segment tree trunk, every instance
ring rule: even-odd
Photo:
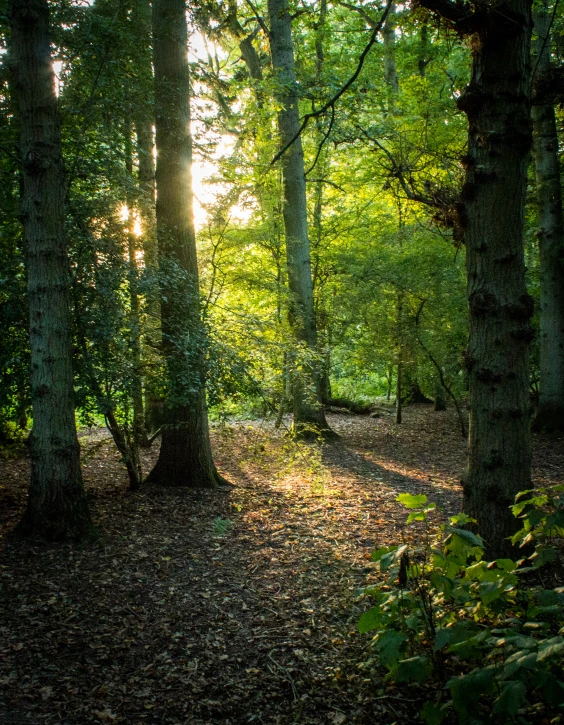
[[[447,405],[445,393],[443,386],[438,376],[435,380],[434,410],[438,412],[447,410]]]
[[[212,487],[223,481],[214,467],[210,444],[205,394],[205,335],[200,316],[200,300],[193,211],[192,172],[192,142],[190,130],[189,75],[187,52],[187,31],[184,0],[153,0],[153,35],[155,87],[157,163],[156,172],[157,200],[156,210],[161,300],[162,345],[167,367],[167,406],[158,461],[147,480],[169,486]]]
[[[471,407],[468,472],[463,483],[465,511],[478,520],[478,528],[486,543],[488,558],[514,554],[508,539],[519,525],[509,509],[517,492],[530,488],[531,450],[529,415],[529,345],[533,334],[530,323],[534,303],[526,291],[523,243],[524,217],[528,159],[531,144],[530,99],[530,57],[531,13],[529,0],[509,0],[502,13],[493,12],[485,16],[473,44],[472,80],[459,101],[459,106],[469,117],[469,134],[466,181],[463,190],[464,208],[460,210],[462,224],[466,226],[468,297],[470,318],[467,356]]]
[[[395,11],[395,3],[391,3],[388,15],[383,27],[382,31],[384,50],[384,68],[385,80],[389,95],[388,110],[393,112],[395,105],[395,100],[399,90],[399,83],[396,65],[395,54],[395,28],[396,24]]]
[[[137,259],[137,245],[134,227],[135,223],[134,213],[133,176],[133,149],[131,120],[128,112],[124,126],[125,140],[126,194],[128,213],[127,235],[128,251],[128,280],[130,304],[129,321],[131,340],[131,350],[133,367],[132,384],[133,412],[133,429],[132,444],[135,449],[135,456],[139,462],[138,446],[148,447],[148,441],[145,426],[143,395],[141,332],[141,323],[139,290],[139,273]],[[141,468],[139,464],[139,485],[141,481]],[[136,484],[132,481],[132,488],[137,488]]]
[[[396,407],[395,420],[396,424],[402,424],[402,376],[403,364],[400,358],[397,365],[396,384]]]
[[[10,5],[11,37],[11,67],[21,126],[20,149],[23,166],[23,193],[21,209],[27,252],[28,291],[30,315],[31,375],[33,427],[30,439],[31,477],[27,507],[18,529],[21,534],[49,540],[81,539],[94,533],[83,485],[73,399],[72,342],[69,303],[70,278],[64,232],[64,196],[65,190],[59,119],[49,41],[49,10],[47,0],[12,0]]]
[[[159,297],[156,282],[158,270],[158,258],[156,232],[155,201],[155,173],[153,128],[154,124],[154,107],[153,94],[154,84],[151,49],[151,5],[149,0],[136,0],[132,6],[131,21],[135,32],[140,39],[138,53],[134,60],[136,67],[136,75],[133,93],[133,117],[136,139],[137,175],[137,202],[141,225],[141,235],[139,242],[143,252],[143,260],[148,279],[152,282],[145,296],[146,317],[144,335],[146,341],[145,350],[146,357],[149,350],[156,347],[161,336],[159,306]],[[162,419],[163,401],[156,391],[151,375],[146,375],[144,391],[144,420],[146,432],[152,434],[162,427]],[[151,440],[146,435],[140,442],[145,447]]]
[[[428,35],[428,27],[426,23],[424,23],[421,28],[420,37],[420,45],[418,63],[418,69],[420,77],[424,78],[426,75],[426,70],[428,63],[429,40]]]
[[[300,372],[294,365],[293,384],[294,433],[301,437],[314,437],[320,434],[326,435],[331,433],[326,421],[322,405],[317,356],[317,334],[314,310],[310,252],[307,224],[307,210],[303,152],[301,137],[298,137],[282,157],[284,200],[283,218],[285,231],[290,307],[289,313],[290,323],[299,346]],[[287,0],[269,0],[268,7],[270,22],[270,42],[273,66],[277,75],[278,92],[277,96],[281,109],[278,114],[278,128],[282,147],[293,139],[299,128],[299,113],[292,38],[291,20]]]
[[[556,430],[564,430],[564,227],[562,209],[562,195],[558,152],[559,148],[554,105],[534,105],[532,111],[535,167],[537,188],[538,232],[540,260],[540,376],[539,407],[534,423],[535,430],[550,432]],[[536,37],[533,46],[533,65],[536,79],[541,77],[550,69],[550,29],[551,17],[545,0],[542,7],[534,13]]]

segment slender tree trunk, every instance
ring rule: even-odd
[[[396,384],[396,409],[395,420],[396,424],[402,424],[402,383],[403,363],[400,358],[397,365]]]
[[[162,344],[167,366],[167,407],[159,458],[147,480],[167,486],[212,487],[221,482],[212,459],[205,395],[205,335],[200,316],[200,301],[193,210],[192,173],[192,142],[190,130],[189,75],[187,52],[187,31],[184,0],[153,0],[153,35],[155,87],[157,164],[156,173],[157,197],[156,210],[161,296]]]
[[[445,392],[442,384],[438,376],[435,380],[434,410],[438,412],[441,411],[446,411],[447,407]]]
[[[138,54],[135,58],[136,70],[136,78],[133,94],[133,117],[136,141],[137,175],[137,202],[142,232],[139,243],[143,252],[143,260],[147,277],[156,284],[150,284],[145,297],[145,339],[148,343],[145,347],[146,357],[151,361],[148,351],[156,346],[161,336],[160,321],[160,305],[156,282],[158,271],[158,257],[156,232],[154,139],[153,129],[154,123],[154,109],[153,94],[154,84],[151,48],[151,34],[152,24],[150,0],[135,0],[132,6],[131,21],[140,40]],[[153,434],[162,427],[164,402],[157,393],[151,376],[146,374],[144,393],[144,421],[147,433]],[[146,436],[140,443],[145,446],[151,441]]]
[[[538,233],[540,260],[540,376],[539,407],[534,423],[534,429],[542,431],[564,430],[564,232],[558,139],[554,106],[548,104],[532,106],[534,140],[534,157],[537,187]],[[534,19],[536,38],[533,45],[533,65],[536,79],[541,77],[550,69],[550,27],[551,17],[546,0],[544,0],[542,7],[534,13]]]
[[[19,529],[21,534],[49,540],[82,539],[94,531],[84,490],[80,465],[80,450],[77,438],[73,397],[72,344],[69,298],[70,278],[64,232],[64,178],[59,119],[49,41],[49,10],[47,0],[13,0],[10,4],[11,38],[11,63],[21,127],[20,150],[23,163],[23,193],[21,209],[27,252],[28,295],[30,312],[31,388],[33,412],[33,428],[30,441],[31,477],[27,507]]]
[[[396,97],[399,91],[399,83],[396,64],[395,53],[395,28],[396,24],[395,13],[395,3],[392,3],[382,31],[384,48],[384,75],[389,97],[388,104],[388,110],[393,112],[395,108]]]
[[[424,78],[426,75],[426,70],[428,63],[429,40],[428,37],[428,27],[426,23],[422,25],[420,35],[420,48],[418,62],[418,69],[420,77]]]
[[[300,373],[294,368],[293,391],[294,426],[297,436],[306,437],[330,433],[322,407],[317,355],[317,335],[314,308],[310,252],[307,224],[307,209],[302,138],[298,138],[285,153],[282,159],[284,198],[283,216],[285,232],[289,290],[290,294],[290,322],[297,340],[301,347],[299,354],[303,359]],[[281,144],[285,146],[295,135],[299,128],[299,113],[292,38],[291,17],[289,13],[287,0],[269,0],[268,5],[270,20],[270,42],[273,66],[277,75],[278,90],[277,94],[281,109],[278,114],[278,126]]]
[[[517,492],[530,488],[531,450],[529,414],[529,345],[533,334],[530,323],[534,303],[526,291],[523,243],[524,217],[528,159],[531,145],[530,96],[530,59],[531,13],[529,0],[511,0],[504,5],[503,13],[486,14],[474,43],[471,81],[458,103],[469,119],[469,142],[461,221],[466,227],[468,294],[470,318],[467,364],[469,372],[471,410],[469,442],[469,468],[463,484],[465,511],[478,520],[478,528],[486,543],[488,557],[509,555],[513,549],[507,539],[519,526],[509,509]]]
[[[387,401],[390,401],[393,384],[394,366],[393,364],[390,364],[388,368],[387,381],[387,388],[386,397]]]
[[[133,173],[133,149],[131,120],[128,113],[125,124],[125,156],[128,216],[127,234],[129,271],[128,278],[130,304],[129,325],[131,337],[131,348],[133,368],[132,393],[133,403],[133,430],[132,443],[135,450],[135,458],[140,461],[137,450],[140,445],[147,447],[148,443],[145,422],[143,396],[141,334],[141,321],[139,291],[139,272],[136,254],[137,246],[134,228],[135,222],[134,216]],[[141,469],[139,463],[139,484],[141,480]],[[133,488],[137,487],[134,483]]]

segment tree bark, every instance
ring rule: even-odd
[[[307,223],[307,209],[303,149],[299,136],[282,157],[284,200],[283,216],[284,221],[290,302],[289,319],[299,347],[297,357],[301,358],[299,372],[294,365],[293,393],[294,431],[299,437],[314,437],[320,434],[331,435],[322,406],[317,356],[317,333],[314,308],[310,250]],[[278,127],[281,145],[285,146],[296,134],[299,128],[298,96],[294,62],[291,21],[287,0],[269,0],[268,9],[270,20],[270,42],[273,66],[276,74],[277,96],[281,109],[278,114]]]
[[[391,3],[388,15],[383,27],[382,31],[384,50],[384,66],[385,80],[389,95],[389,110],[393,112],[395,105],[395,100],[399,90],[399,83],[396,64],[395,53],[395,29],[396,23],[395,12],[396,8],[395,3]]]
[[[556,430],[564,430],[564,226],[562,208],[562,195],[558,152],[559,148],[554,104],[534,105],[532,111],[538,221],[538,237],[540,260],[540,374],[539,407],[534,423],[534,430],[550,432]],[[534,23],[536,38],[533,44],[533,66],[535,70],[535,78],[542,78],[550,69],[550,29],[551,15],[545,0],[541,9],[534,12]]]
[[[138,248],[134,228],[135,224],[134,211],[135,200],[132,192],[134,183],[133,176],[133,141],[131,119],[128,110],[124,126],[125,143],[126,197],[128,210],[127,231],[128,265],[128,280],[130,304],[129,321],[131,350],[133,366],[132,386],[133,412],[133,434],[131,438],[134,450],[134,457],[139,464],[138,469],[138,481],[131,480],[132,489],[138,488],[142,478],[138,447],[142,445],[148,448],[148,440],[145,428],[145,415],[143,397],[141,318],[141,308],[139,292],[139,272],[136,253]]]
[[[190,129],[189,72],[187,53],[187,31],[184,0],[153,0],[153,38],[155,81],[156,135],[157,156],[156,177],[157,198],[156,211],[161,299],[162,345],[167,367],[167,400],[159,459],[147,480],[151,482],[169,486],[212,487],[221,482],[212,459],[205,394],[205,335],[200,316],[200,300],[193,209],[192,174],[192,142]]]
[[[459,107],[468,115],[469,133],[466,179],[462,195],[461,222],[466,228],[468,297],[470,318],[467,357],[471,405],[468,472],[463,483],[465,511],[478,520],[478,528],[485,541],[489,558],[510,555],[514,550],[507,539],[519,526],[509,509],[517,492],[530,488],[531,450],[529,415],[529,347],[533,332],[530,323],[534,305],[526,290],[523,239],[528,158],[531,145],[530,96],[530,63],[531,9],[529,0],[509,0],[500,14],[494,10],[482,19],[474,39],[471,81],[459,101]]]
[[[48,540],[83,539],[94,532],[84,488],[80,465],[80,451],[76,431],[73,395],[72,344],[69,298],[70,278],[64,232],[64,199],[65,189],[59,118],[49,40],[49,10],[47,0],[13,0],[10,4],[11,39],[10,62],[13,73],[13,85],[20,117],[20,150],[22,162],[23,191],[21,209],[27,253],[28,294],[30,315],[31,383],[33,414],[33,427],[30,439],[31,477],[27,507],[18,529],[20,534]]]
[[[152,13],[150,0],[135,0],[132,5],[131,20],[133,31],[139,39],[138,49],[134,58],[135,68],[135,78],[132,94],[133,118],[136,138],[137,182],[136,195],[142,233],[139,242],[143,252],[143,260],[147,277],[152,283],[145,295],[145,312],[144,338],[149,343],[143,347],[147,358],[149,350],[157,347],[157,341],[161,338],[159,300],[159,295],[157,291],[158,256],[156,234],[154,139],[153,129],[154,123],[154,101],[153,97],[154,83],[152,60]],[[154,376],[146,375],[144,390],[144,421],[147,434],[140,442],[143,447],[149,444],[155,431],[161,429],[162,421],[163,400],[155,391]]]

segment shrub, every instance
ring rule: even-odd
[[[378,549],[372,556],[383,576],[379,583],[366,589],[365,593],[376,600],[376,604],[359,619],[359,631],[373,633],[372,643],[379,664],[388,670],[387,678],[398,683],[430,682],[433,695],[424,705],[420,713],[423,720],[430,725],[456,721],[462,724],[503,723],[564,722],[564,587],[550,588],[538,571],[543,565],[556,559],[555,540],[564,536],[564,485],[541,490],[524,492],[518,496],[512,512],[523,521],[523,528],[512,539],[534,553],[516,561],[505,559],[489,562],[483,560],[484,546],[482,539],[466,527],[476,523],[464,514],[452,517],[436,537],[430,534],[429,519],[437,508],[423,495],[402,494],[396,499],[410,510],[407,523],[423,522],[425,533],[421,547],[411,547],[406,544]]]

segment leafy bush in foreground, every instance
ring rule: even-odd
[[[539,568],[556,559],[555,540],[564,536],[564,485],[520,493],[512,512],[523,521],[523,527],[512,540],[535,550],[533,554],[517,561],[505,559],[489,562],[483,560],[484,542],[464,526],[476,523],[464,514],[452,517],[435,539],[429,533],[428,518],[436,508],[424,495],[402,494],[396,499],[410,510],[407,523],[425,522],[426,534],[420,549],[404,545],[380,548],[372,556],[385,580],[366,589],[365,593],[376,599],[376,604],[359,619],[359,631],[375,633],[372,642],[379,664],[388,670],[388,678],[398,683],[431,681],[435,684],[434,697],[425,703],[420,715],[428,725],[453,722],[469,725],[492,723],[564,723],[564,587],[548,589]]]

